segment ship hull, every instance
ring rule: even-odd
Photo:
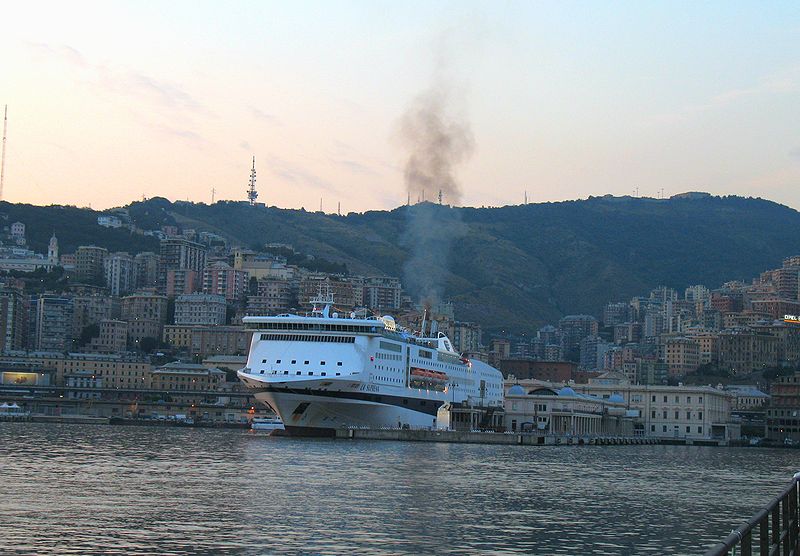
[[[365,428],[436,428],[436,411],[442,402],[435,400],[424,400],[425,406],[420,406],[421,400],[396,396],[374,396],[370,399],[359,393],[338,392],[333,396],[331,392],[319,391],[290,391],[278,388],[269,388],[255,394],[256,399],[271,406],[283,420],[287,433],[294,436],[333,436],[338,428],[358,427]],[[409,404],[416,409],[409,409]]]

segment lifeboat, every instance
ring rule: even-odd
[[[446,382],[448,379],[448,375],[443,372],[418,368],[412,368],[410,372],[412,380],[421,380],[438,383],[439,382]]]

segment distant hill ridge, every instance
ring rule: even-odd
[[[456,318],[480,322],[488,331],[533,331],[537,326],[571,313],[599,314],[606,301],[625,300],[662,284],[679,289],[698,283],[713,287],[732,279],[748,280],[767,269],[779,266],[784,257],[800,254],[800,212],[761,198],[721,197],[695,192],[664,199],[621,197],[594,197],[584,200],[488,208],[453,208],[431,204],[431,211],[442,211],[430,226],[460,218],[459,237],[453,241],[444,286],[444,296],[456,302]],[[224,234],[234,242],[248,247],[274,242],[293,244],[300,251],[346,264],[352,273],[383,273],[403,277],[403,268],[412,247],[406,237],[409,207],[342,216],[270,207],[253,207],[239,202],[219,202],[213,205],[172,202],[160,197],[127,206],[135,225],[147,229],[170,223]],[[32,245],[38,250],[46,249],[46,241],[55,228],[64,253],[87,242],[118,250],[158,249],[154,240],[116,229],[112,234],[96,225],[97,212],[86,209],[0,204],[0,214],[10,223],[19,219],[27,224]]]

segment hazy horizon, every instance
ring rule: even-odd
[[[322,197],[324,212],[383,210],[406,204],[409,157],[424,151],[431,142],[410,146],[399,138],[413,104],[433,90],[443,106],[432,115],[443,130],[463,132],[463,149],[450,154],[456,196],[464,206],[499,206],[535,202],[571,200],[607,194],[658,197],[689,191],[759,197],[800,208],[800,62],[800,3],[675,3],[560,4],[455,2],[244,3],[182,2],[140,5],[121,2],[29,3],[5,7],[6,31],[0,41],[0,106],[8,104],[9,119],[3,200],[36,204],[68,204],[104,209],[155,196],[209,203],[215,188],[215,200],[244,200],[252,155],[257,159],[259,201],[271,206],[317,210]]]
[[[764,197],[749,196],[726,194],[717,194],[701,191],[686,191],[676,193],[668,197],[661,198],[641,195],[637,197],[633,195],[613,195],[609,193],[592,195],[581,198],[552,200],[528,201],[528,205],[575,202],[587,201],[593,198],[612,197],[618,199],[626,198],[642,200],[663,201],[668,201],[674,198],[689,194],[709,195],[715,197],[735,196],[744,199],[760,200],[777,204],[799,212],[799,208]],[[90,205],[81,205],[73,203],[50,203],[46,204],[28,203],[21,201],[17,202],[4,199],[0,202],[27,204],[40,207],[49,206],[68,206],[100,212],[123,208],[137,202],[143,202],[141,198],[131,200],[121,204],[108,207],[98,207]],[[362,210],[341,211],[341,216],[346,216],[350,213],[359,214],[378,211],[390,212],[403,207],[405,203],[394,206],[366,208]],[[522,206],[526,203],[511,203],[499,205],[481,205],[463,204],[455,205],[444,203],[449,208],[502,208],[518,206]],[[143,199],[149,201],[156,198],[162,198],[172,203],[187,202],[209,206],[213,205],[209,201],[177,199],[164,195],[157,195]],[[283,210],[304,210],[308,212],[319,212],[319,206],[281,207],[269,204],[265,204],[264,208],[275,208]],[[217,199],[214,203],[228,202],[247,203],[245,199]],[[334,216],[337,212],[335,205],[333,208],[324,207],[323,213]],[[436,204],[436,201],[425,200],[426,203]]]

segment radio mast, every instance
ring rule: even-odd
[[[7,105],[5,105],[4,112],[3,136],[2,141],[2,154],[0,160],[0,200],[2,200],[3,189],[4,179],[4,171],[6,150],[7,134]]]
[[[255,158],[253,155],[252,163],[252,167],[250,175],[249,184],[247,192],[247,197],[251,206],[255,206],[258,195],[256,188],[256,175],[255,162]]]

